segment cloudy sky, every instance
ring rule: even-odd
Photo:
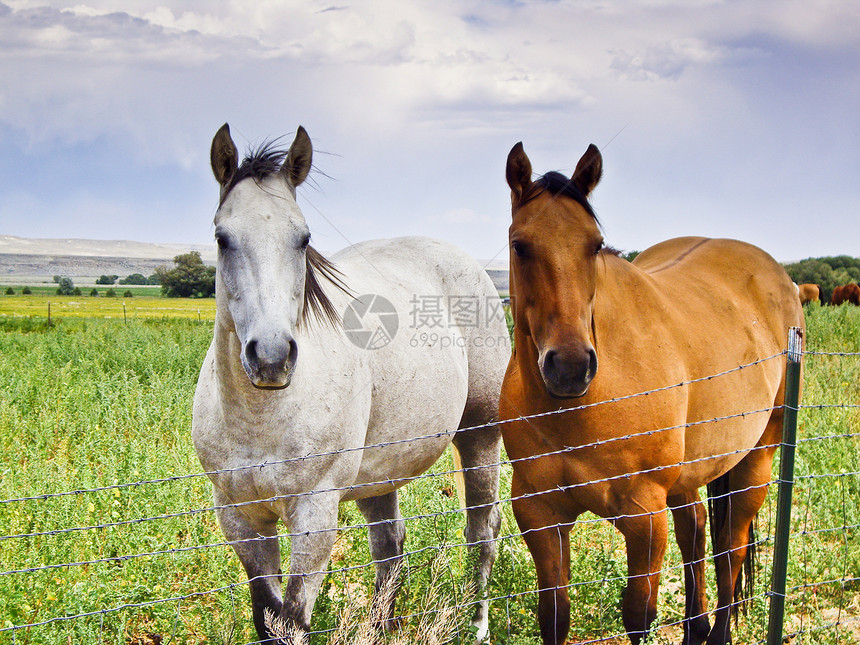
[[[592,199],[611,244],[624,250],[641,249],[669,236],[692,234],[741,238],[759,244],[783,262],[812,256],[860,253],[860,4],[854,0],[693,1],[689,0],[446,0],[300,1],[126,0],[1,0],[0,5],[0,234],[28,237],[68,237],[190,243],[210,242],[218,191],[207,158],[213,134],[226,121],[241,149],[281,135],[288,144],[300,123],[309,131],[315,147],[315,172],[298,196],[318,248],[327,252],[364,239],[409,234],[430,235],[456,242],[479,258],[505,257],[510,204],[503,168],[510,147],[522,140],[536,172],[571,171],[590,142],[603,150],[605,174]]]

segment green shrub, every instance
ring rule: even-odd
[[[175,267],[171,269],[164,267],[157,267],[155,274],[158,278],[164,294],[170,297],[208,297],[215,294],[215,267],[204,265],[199,252],[193,251],[189,253],[175,256],[174,261]]]
[[[8,295],[15,295],[15,293],[14,289],[10,286],[6,288],[5,294]]]
[[[149,283],[146,277],[139,273],[135,273],[130,275],[123,279],[119,280],[119,284],[126,285],[145,285]]]
[[[74,295],[74,290],[75,288],[72,279],[68,277],[61,277],[58,281],[57,295]]]

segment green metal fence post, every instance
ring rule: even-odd
[[[802,352],[802,330],[793,326],[789,331],[786,370],[786,378],[784,408],[783,433],[780,451],[780,466],[775,539],[773,561],[771,594],[767,638],[767,645],[782,645],[785,603],[788,554],[796,441],[797,417],[799,395]]]

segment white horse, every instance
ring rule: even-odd
[[[483,595],[495,557],[500,520],[498,505],[500,433],[494,424],[501,385],[510,353],[508,334],[494,286],[482,268],[465,253],[446,243],[418,237],[368,242],[349,247],[327,260],[309,246],[309,229],[295,199],[295,191],[311,168],[312,146],[302,127],[286,154],[265,146],[238,165],[238,153],[225,123],[212,141],[211,164],[222,191],[214,226],[218,246],[215,331],[197,383],[193,413],[193,439],[201,464],[210,473],[219,522],[248,574],[255,626],[261,639],[272,639],[264,624],[265,609],[304,630],[310,630],[311,614],[336,536],[338,503],[354,499],[368,523],[377,589],[402,556],[405,531],[397,500],[397,487],[428,469],[452,441],[463,467],[467,513],[466,539],[478,552],[477,586]],[[277,521],[280,517],[291,535],[290,565],[282,593]],[[473,618],[479,640],[488,634],[487,601],[480,601]],[[393,600],[386,613],[393,618]]]

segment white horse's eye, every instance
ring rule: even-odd
[[[310,233],[303,238],[303,239],[301,243],[301,248],[305,249],[306,248],[308,247],[310,240]]]
[[[229,238],[226,234],[220,233],[216,233],[215,238],[217,244],[220,250],[223,251],[227,250],[230,247]]]

